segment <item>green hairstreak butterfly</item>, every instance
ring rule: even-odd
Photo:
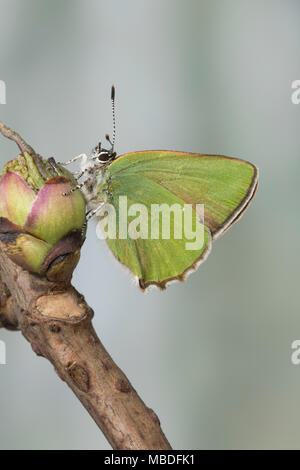
[[[168,283],[174,280],[184,281],[187,275],[198,267],[206,258],[210,251],[212,242],[218,238],[232,226],[242,215],[248,207],[255,194],[258,183],[258,171],[255,165],[242,159],[223,156],[164,150],[151,151],[138,151],[118,156],[115,151],[115,89],[112,85],[113,135],[111,140],[107,133],[106,138],[110,145],[110,149],[104,149],[100,142],[89,156],[81,154],[65,164],[81,159],[82,163],[78,178],[85,176],[85,180],[74,188],[82,190],[86,198],[89,211],[88,219],[97,214],[104,230],[107,244],[117,260],[129,269],[138,280],[140,286],[143,290],[152,285],[164,289]],[[198,244],[191,242],[191,236],[199,236]],[[205,209],[199,218],[199,207]],[[183,225],[189,221],[189,230]]]

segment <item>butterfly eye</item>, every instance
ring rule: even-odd
[[[112,154],[110,152],[106,151],[102,151],[98,156],[98,160],[101,162],[106,162],[110,160],[112,156]]]

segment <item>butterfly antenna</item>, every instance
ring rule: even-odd
[[[112,150],[114,149],[116,134],[116,127],[115,110],[115,87],[116,86],[112,85],[111,90],[111,95],[112,109],[113,127],[112,144]]]
[[[105,137],[106,139],[110,144],[112,148],[111,149],[112,153],[114,150],[115,141],[116,133],[116,128],[115,109],[115,89],[114,85],[112,85],[111,90],[111,94],[112,110],[113,126],[113,130],[112,141],[110,138],[109,134],[106,134]]]

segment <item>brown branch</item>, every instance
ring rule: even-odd
[[[66,382],[93,418],[114,449],[130,449],[167,450],[171,448],[160,427],[159,420],[154,412],[143,403],[122,371],[118,368],[101,343],[94,330],[91,321],[93,313],[82,296],[73,287],[49,282],[43,278],[31,274],[15,264],[0,250],[0,273],[2,281],[0,285],[0,321],[4,327],[20,330],[31,345],[35,353],[48,359],[53,365],[59,377]]]

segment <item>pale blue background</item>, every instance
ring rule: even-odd
[[[291,103],[291,81],[300,78],[300,3],[296,0],[109,0],[0,0],[0,78],[7,84],[7,105],[0,105],[0,118],[16,129],[44,156],[65,160],[81,152],[88,152],[111,128],[110,85],[115,82],[117,89],[117,149],[119,153],[137,150],[161,148],[239,156],[252,161],[260,167],[260,188],[254,203],[241,221],[215,245],[207,262],[183,285],[171,286],[166,293],[155,292],[145,295],[140,293],[95,235],[95,227],[91,224],[80,264],[74,276],[74,283],[95,310],[95,328],[111,355],[126,373],[145,402],[158,413],[164,431],[175,449],[300,448],[300,368],[291,364],[291,342],[300,338],[299,269],[299,235],[300,107]],[[0,330],[0,339],[7,341],[8,364],[0,367],[0,448],[8,449],[105,449],[109,447],[100,431],[64,383],[60,382],[48,361],[36,357],[20,334]],[[1,138],[0,143],[1,165],[16,155],[16,146]]]

